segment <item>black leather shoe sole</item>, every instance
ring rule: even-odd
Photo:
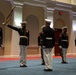
[[[62,64],[69,64],[66,62],[62,62]]]
[[[54,71],[51,69],[44,69],[44,71]]]

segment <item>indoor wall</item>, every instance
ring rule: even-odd
[[[72,54],[76,53],[75,43],[74,38],[75,40],[75,34],[73,30],[73,25],[72,23],[73,19],[74,21],[76,20],[72,18],[74,18],[73,16],[72,9],[70,8],[65,7],[67,8],[63,7],[65,6],[61,7],[59,6],[55,6],[53,5],[52,7],[49,5],[48,4],[44,6],[47,6],[47,8],[46,7],[42,7],[28,4],[25,3],[19,7],[16,7],[15,11],[14,9],[14,15],[13,15],[11,20],[10,20],[9,24],[16,26],[20,26],[20,22],[23,22],[21,21],[26,20],[27,22],[27,28],[30,32],[30,42],[27,52],[27,54],[40,54],[40,50],[38,46],[37,39],[38,35],[41,30],[41,26],[44,25],[45,14],[47,19],[48,18],[52,20],[52,24],[54,28],[63,28],[61,27],[66,26],[68,27],[69,43],[68,54]],[[2,27],[3,31],[3,43],[4,51],[4,55],[19,55],[19,35],[16,31],[12,30],[6,26],[0,25]],[[7,15],[12,8],[13,7],[13,3],[12,5],[9,1],[3,1],[1,0],[0,3],[0,19],[1,19],[0,21],[5,21],[4,20],[6,16],[7,18]],[[50,11],[48,12],[50,13],[47,13],[48,9],[47,10],[48,7],[50,8],[54,8],[52,9],[54,10],[49,9]],[[59,15],[60,10],[62,13],[63,11],[62,15]],[[51,14],[50,12],[51,10],[52,12]],[[18,19],[20,20],[17,20]],[[0,23],[1,25],[1,22]]]
[[[18,56],[20,51],[19,42],[19,37],[20,39],[18,32],[14,30],[12,30],[11,45],[11,51],[10,55]],[[16,27],[21,27],[21,24],[20,24],[22,21],[22,6],[17,6],[16,4],[16,8],[14,10],[14,20],[12,25]]]
[[[67,9],[66,11],[66,9],[62,10],[63,9],[59,10],[61,9],[57,10],[59,9],[55,9],[54,12],[53,16],[54,14],[53,18],[54,16],[54,28],[59,28],[60,30],[63,26],[67,26],[68,30],[69,43],[68,54],[72,54],[76,53],[75,49],[74,36],[75,38],[74,34],[72,22],[73,16],[72,15],[72,11]],[[62,12],[62,14],[59,14],[59,12]],[[67,10],[68,10],[68,11],[67,12]]]
[[[9,55],[11,51],[11,38],[12,34],[10,29],[6,26],[3,25],[3,23],[10,11],[11,11],[13,4],[9,3],[11,2],[9,1],[0,0],[0,27],[2,27],[3,31],[3,45],[2,50],[3,48],[4,52],[2,55]],[[12,20],[11,18],[10,22],[12,25],[13,18],[12,16]],[[1,49],[1,48],[0,47],[0,49]]]
[[[44,8],[30,5],[24,4],[23,7],[23,20],[27,20],[27,28],[30,32],[30,36],[29,43],[30,41],[29,46],[27,52],[29,52],[32,54],[32,53],[36,54],[39,54],[40,50],[39,52],[38,41],[37,42],[38,38],[38,37],[40,30],[41,32],[41,26],[44,25]],[[37,53],[35,53],[35,52],[36,52]],[[28,53],[28,54],[29,54],[30,53]]]

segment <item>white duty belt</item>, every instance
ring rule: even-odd
[[[61,40],[64,41],[68,41],[66,40]]]
[[[52,38],[46,37],[47,40],[52,40]]]
[[[27,36],[20,36],[20,38],[27,38]]]

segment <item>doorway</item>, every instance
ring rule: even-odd
[[[54,52],[55,56],[60,56],[61,52],[61,50],[58,45],[58,42],[60,34],[62,31],[62,29],[55,28],[55,51]]]

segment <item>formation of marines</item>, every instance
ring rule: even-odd
[[[51,21],[47,19],[45,19],[45,24],[42,28],[42,32],[39,33],[38,40],[38,46],[40,46],[41,50],[42,65],[45,65],[44,71],[53,71],[52,64],[52,50],[55,45],[55,33],[54,29],[50,27]],[[20,47],[20,67],[27,67],[26,62],[26,53],[27,47],[29,44],[29,31],[30,30],[26,29],[27,21],[23,21],[21,24],[22,28],[18,28],[8,24],[7,27],[8,27],[18,32],[20,37],[19,45]],[[66,60],[66,56],[68,45],[68,40],[67,27],[63,27],[62,29],[62,33],[60,34],[59,41],[58,43],[60,48],[62,49],[61,54],[62,59],[62,63],[67,63]]]

